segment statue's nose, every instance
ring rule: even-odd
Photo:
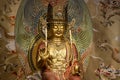
[[[58,31],[60,31],[61,30],[58,26]]]

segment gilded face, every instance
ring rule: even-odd
[[[62,37],[64,33],[64,30],[65,28],[63,24],[54,24],[52,28],[52,30],[55,38],[56,37]]]

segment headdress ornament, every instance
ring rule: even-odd
[[[67,10],[67,5],[59,4],[61,5],[52,6],[49,2],[48,7],[47,16],[47,20],[48,24],[55,23],[60,23],[67,24],[68,22],[68,18],[66,17],[68,17],[67,13],[68,15]]]

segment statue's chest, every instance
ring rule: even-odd
[[[52,55],[52,60],[53,64],[51,66],[51,70],[52,70],[57,73],[59,72],[60,73],[64,73],[66,69],[67,65],[66,58],[67,50],[66,52],[66,47],[65,46],[57,47],[56,47],[52,45],[50,46],[49,46],[48,50],[49,48],[49,53],[51,57]]]
[[[65,59],[66,55],[66,49],[65,45],[61,46],[57,46],[59,47],[53,45],[49,46],[49,52],[50,54],[53,58],[54,60],[55,58],[59,60],[64,59]]]
[[[66,46],[66,44],[61,45],[63,44],[59,45],[61,46],[57,46],[53,44],[52,44],[48,46],[49,53],[52,58],[52,65],[50,67],[52,71],[58,74],[64,74],[64,73],[66,70],[68,63],[66,60],[67,60],[68,54],[68,50]]]

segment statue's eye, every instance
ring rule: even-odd
[[[65,28],[62,26],[60,26],[60,28]]]
[[[54,28],[57,29],[57,27],[58,26],[54,25]]]

